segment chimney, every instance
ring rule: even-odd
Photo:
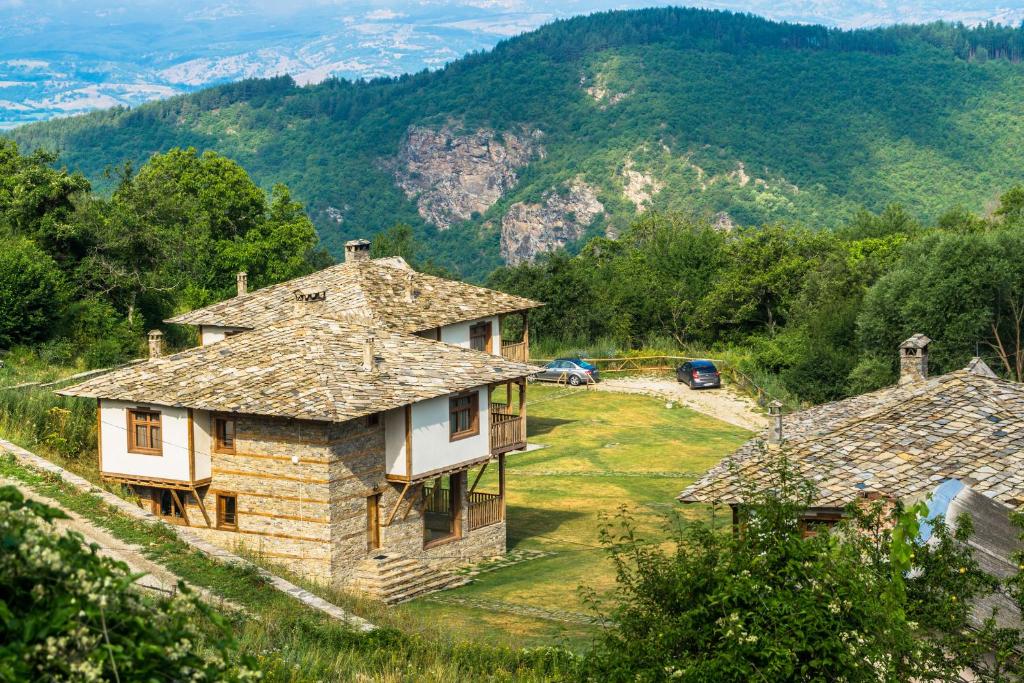
[[[768,439],[768,443],[774,445],[782,444],[783,434],[782,409],[783,405],[780,401],[774,400],[769,404],[768,409],[769,415],[771,419],[771,424]]]
[[[163,334],[160,330],[154,329],[149,332],[148,336],[149,358],[160,358],[163,354],[163,341],[162,343]]]
[[[315,315],[322,315],[324,311],[326,299],[327,290],[310,288],[308,289],[300,289],[294,291],[295,302],[294,307],[294,312],[296,317],[314,314]]]
[[[376,370],[375,337],[372,331],[367,334],[364,344],[363,355],[363,370],[366,372],[372,372]]]
[[[370,253],[371,241],[363,239],[358,239],[345,242],[345,262],[347,263],[368,261],[370,258]]]
[[[926,380],[928,373],[928,346],[932,340],[922,334],[915,334],[899,345],[900,365],[900,372],[899,385]]]
[[[247,273],[244,271],[236,273],[237,296],[244,296],[247,292]]]

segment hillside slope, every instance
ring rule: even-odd
[[[478,278],[503,261],[513,263],[588,236],[619,231],[641,210],[680,209],[710,214],[723,225],[797,219],[818,228],[837,225],[862,205],[873,210],[898,201],[923,218],[933,218],[954,203],[979,211],[1011,183],[1024,180],[1024,68],[1020,64],[1024,31],[997,27],[970,30],[945,24],[850,32],[770,22],[751,16],[680,8],[604,13],[555,23],[498,45],[492,52],[468,56],[440,71],[370,82],[331,81],[301,88],[288,78],[246,81],[127,110],[119,109],[18,128],[10,134],[25,147],[59,148],[64,162],[101,183],[104,168],[180,145],[214,149],[238,160],[264,185],[285,181],[308,206],[325,242],[336,254],[346,238],[369,235],[400,220],[412,224],[435,260]]]

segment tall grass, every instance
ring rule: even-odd
[[[63,365],[56,362],[63,359],[63,353],[46,347],[34,350],[21,348],[10,351],[3,357],[4,365],[0,372],[0,436],[47,457],[83,475],[95,472],[96,436],[96,423],[95,402],[91,400],[58,396],[52,387],[24,386],[18,389],[14,386],[34,382],[52,382],[82,370],[78,365]]]

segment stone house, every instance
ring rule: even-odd
[[[750,440],[682,492],[679,501],[726,504],[735,509],[743,503],[744,491],[768,486],[767,455],[782,442],[794,469],[817,487],[814,502],[805,519],[806,530],[835,525],[850,502],[881,496],[898,500],[920,499],[946,480],[956,480],[1011,510],[1024,505],[1024,385],[998,378],[984,362],[976,357],[965,368],[939,376],[928,376],[928,338],[918,333],[899,347],[900,377],[897,385],[783,416],[778,405],[772,407],[774,423],[767,434]]]
[[[213,542],[231,548],[242,546],[303,574],[337,586],[353,585],[393,602],[450,582],[444,567],[505,552],[505,457],[526,447],[526,378],[540,369],[528,365],[528,310],[540,304],[529,300],[413,271],[401,258],[370,260],[368,242],[360,240],[346,244],[346,262],[295,280],[248,293],[243,273],[239,274],[237,297],[166,321],[198,326],[200,347],[164,356],[159,331],[150,334],[150,359],[61,390],[64,395],[96,398],[100,471],[104,480],[128,485],[159,517],[190,527]],[[522,318],[520,341],[502,342],[502,326],[510,313]]]

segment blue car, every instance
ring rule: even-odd
[[[558,358],[548,363],[542,372],[537,375],[536,379],[543,381],[551,381],[555,382],[562,380],[573,386],[599,381],[599,373],[597,367],[579,358]]]
[[[713,362],[706,360],[694,360],[685,363],[677,368],[677,382],[686,383],[691,389],[702,388],[716,388],[721,386],[720,374]]]

